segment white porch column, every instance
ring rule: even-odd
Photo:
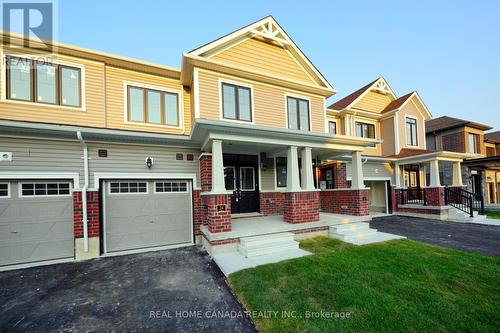
[[[396,188],[401,188],[401,168],[399,164],[395,164],[394,169],[394,179]]]
[[[459,187],[463,186],[461,168],[461,163],[459,162],[453,162],[453,181],[452,186]]]
[[[440,187],[441,185],[439,175],[439,163],[437,159],[435,159],[430,161],[430,182],[429,187]]]
[[[363,180],[363,174],[361,157],[361,153],[360,151],[356,151],[352,153],[352,184],[351,188],[354,189],[363,189],[365,188]]]
[[[309,147],[304,147],[301,153],[302,163],[302,190],[310,191],[315,190],[314,183],[313,173],[311,148]]]
[[[222,140],[213,140],[212,143],[212,192],[217,193],[226,193],[224,178],[223,156],[222,147]]]
[[[287,151],[287,192],[296,192],[301,190],[300,186],[298,161],[297,148],[296,146],[290,146]]]

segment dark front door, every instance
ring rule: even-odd
[[[240,213],[259,212],[259,193],[258,174],[259,168],[257,156],[253,155],[224,154],[224,164],[225,184],[227,191],[233,191],[231,198],[231,213]]]

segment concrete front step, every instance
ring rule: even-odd
[[[362,232],[370,229],[370,226],[369,223],[363,222],[359,222],[357,223],[351,223],[340,225],[335,225],[330,227],[330,230],[336,233],[340,234],[344,234],[358,232]],[[375,230],[377,229],[372,229],[370,230]]]
[[[346,233],[338,233],[330,231],[330,236],[337,239],[347,242],[350,242],[354,240],[366,238],[366,237],[371,236],[377,233],[377,230],[372,229],[368,229],[360,232]]]
[[[248,258],[286,251],[291,251],[299,249],[299,243],[294,240],[294,234],[289,232],[257,236],[241,238],[238,250],[242,255]]]

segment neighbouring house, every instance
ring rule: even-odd
[[[471,121],[445,116],[437,118],[426,121],[426,131],[427,145],[433,149],[438,151],[445,150],[469,154],[462,166],[462,170],[464,182],[470,192],[477,194],[484,198],[486,204],[498,204],[498,184],[500,180],[497,176],[497,171],[500,170],[500,157],[497,156],[497,147],[500,142],[500,132],[484,133],[493,127]],[[449,185],[453,182],[450,176],[453,167],[447,163],[440,166],[440,175],[443,185]]]
[[[358,90],[327,107],[327,118],[329,133],[333,135],[348,135],[367,138],[377,138],[382,141],[362,151],[362,169],[364,185],[370,189],[368,198],[370,211],[446,219],[449,215],[445,203],[445,190],[439,172],[444,166],[451,165],[452,167],[447,174],[451,180],[448,185],[452,185],[456,189],[463,186],[460,168],[463,159],[472,155],[447,148],[436,151],[434,146],[429,146],[426,139],[427,125],[431,118],[431,114],[417,92],[411,92],[399,97],[392,91],[385,79],[381,77],[364,86]],[[335,191],[337,187],[344,187],[342,173],[346,172],[349,183],[353,171],[360,167],[352,164],[348,156],[339,155],[330,160],[320,160],[318,164],[318,175],[320,186],[325,191]]]
[[[354,168],[348,172],[352,185],[347,189],[346,173],[336,175],[345,199],[328,202],[328,211],[368,217],[368,190],[363,186],[362,151],[383,141],[378,137],[359,137],[349,133],[333,136],[328,134],[325,100],[336,91],[272,17],[267,17],[182,55],[182,65],[179,69],[61,44],[54,44],[58,53],[48,55],[38,50],[25,48],[25,39],[15,35],[3,40],[0,91],[0,266],[25,265],[42,262],[48,263],[200,243],[213,253],[217,247],[238,246],[240,234],[233,227],[233,220],[251,214],[261,216],[277,215],[278,226],[303,237],[329,231],[327,226],[319,224],[321,192],[316,189],[315,163],[341,154],[348,155]],[[260,227],[244,226],[246,230]]]

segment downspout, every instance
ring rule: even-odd
[[[84,184],[81,190],[82,200],[82,219],[83,225],[84,247],[84,252],[88,252],[89,243],[88,238],[88,225],[87,202],[87,193],[89,177],[88,160],[88,148],[82,136],[81,131],[77,131],[77,137],[83,149],[84,171]]]
[[[495,185],[496,197],[495,199],[497,200],[496,204],[498,204],[500,199],[500,196],[498,192],[498,174],[500,171],[496,171],[495,174]]]

